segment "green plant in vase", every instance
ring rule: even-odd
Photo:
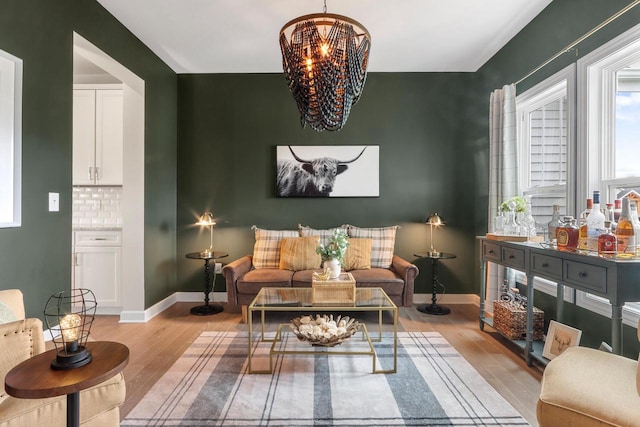
[[[321,241],[316,248],[316,253],[320,255],[324,263],[324,267],[331,270],[329,277],[334,279],[339,277],[341,264],[344,260],[347,248],[349,244],[349,239],[347,234],[344,230],[336,229],[328,240],[325,246]]]

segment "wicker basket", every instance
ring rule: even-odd
[[[338,279],[330,279],[326,281],[312,279],[312,304],[333,305],[343,306],[348,305],[350,306],[355,305],[355,296],[356,292],[355,281],[351,273],[342,273]]]
[[[494,312],[493,323],[494,328],[510,339],[526,339],[526,321],[527,315],[526,308],[519,304],[508,301],[493,301]],[[544,312],[540,309],[533,307],[533,340],[542,340],[544,331]]]

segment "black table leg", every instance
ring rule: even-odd
[[[417,310],[428,314],[437,315],[446,315],[450,313],[450,309],[446,307],[437,304],[437,298],[436,293],[439,282],[437,274],[437,259],[432,259],[433,282],[432,297],[432,304],[423,304],[418,306]]]
[[[213,286],[211,275],[211,269],[209,259],[205,259],[205,287],[204,291],[205,297],[204,299],[205,303],[204,305],[194,307],[190,310],[191,314],[198,315],[211,315],[219,313],[223,311],[223,307],[221,304],[217,303],[210,302],[209,295],[212,290]],[[213,277],[214,281],[216,275],[214,271]]]
[[[80,424],[79,419],[79,392],[75,392],[67,395],[67,427],[79,427]]]

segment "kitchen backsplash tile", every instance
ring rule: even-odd
[[[122,227],[122,208],[121,204],[122,196],[122,187],[73,187],[72,214],[72,223],[73,227],[93,227],[97,228],[106,227]]]

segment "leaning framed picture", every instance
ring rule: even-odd
[[[542,356],[548,359],[553,359],[569,348],[579,344],[582,332],[581,330],[571,327],[555,321],[551,320],[549,326],[543,351]]]
[[[276,194],[280,197],[379,197],[379,145],[319,146],[295,146],[285,145],[276,147]]]

